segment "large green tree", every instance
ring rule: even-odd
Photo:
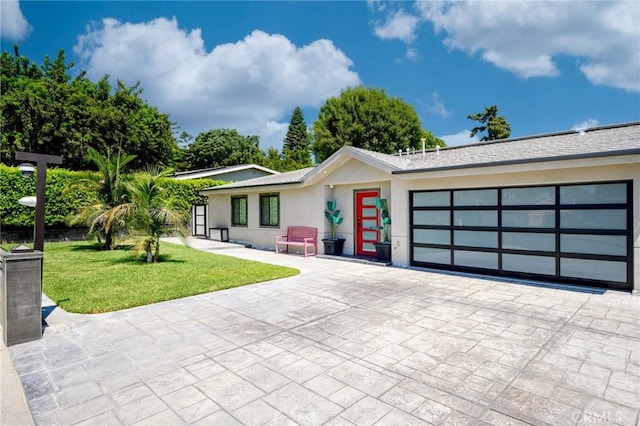
[[[323,161],[344,145],[348,145],[385,153],[393,153],[410,148],[421,148],[421,139],[423,131],[418,115],[412,106],[395,97],[389,97],[382,89],[359,86],[346,89],[337,97],[329,98],[320,109],[318,119],[313,123],[314,140],[312,149],[317,162]]]
[[[484,112],[469,115],[467,118],[483,124],[472,129],[469,137],[473,137],[478,133],[486,131],[488,133],[480,139],[482,141],[488,141],[492,140],[505,139],[509,137],[511,132],[511,127],[504,116],[498,116],[498,108],[495,104],[486,108]]]
[[[0,126],[2,130],[0,149],[0,161],[8,165],[15,164],[15,151],[24,151],[63,156],[63,166],[72,170],[92,169],[95,165],[85,157],[89,146],[106,155],[109,149],[115,150],[120,149],[136,156],[132,166],[139,167],[149,163],[173,164],[178,148],[172,133],[172,124],[167,115],[160,112],[141,98],[142,90],[138,83],[130,88],[120,81],[112,88],[107,75],[94,83],[87,78],[85,72],[78,72],[74,78],[69,74],[75,64],[66,61],[65,52],[61,49],[53,62],[46,56],[42,65],[38,65],[19,53],[16,45],[13,54],[3,51],[0,55]]]
[[[282,154],[284,163],[285,170],[294,170],[311,166],[312,165],[311,152],[311,136],[307,128],[307,125],[304,119],[303,113],[301,107],[296,107],[293,112],[286,135],[283,142],[283,150]]]
[[[187,163],[191,169],[198,169],[230,166],[253,163],[260,163],[265,155],[259,147],[259,137],[254,135],[250,136],[244,136],[240,134],[234,129],[215,129],[207,132],[201,133],[196,137],[194,142],[189,145],[185,157]]]

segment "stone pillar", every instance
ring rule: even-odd
[[[2,326],[4,343],[9,346],[42,338],[42,315],[41,311],[42,297],[42,252],[28,249],[23,246],[7,252],[0,249],[0,325]]]

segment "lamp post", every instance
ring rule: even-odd
[[[43,251],[44,241],[45,207],[46,172],[47,164],[62,164],[62,157],[52,155],[22,152],[15,152],[15,160],[35,162],[37,171],[36,196],[34,234],[34,250]],[[34,172],[34,166],[28,163],[19,164],[19,169],[23,176],[28,177]]]

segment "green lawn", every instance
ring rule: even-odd
[[[100,251],[91,242],[62,242],[45,244],[43,287],[44,293],[66,311],[78,313],[97,313],[114,311],[199,294],[291,276],[299,274],[300,270],[203,252],[181,245],[163,243],[161,247],[162,262],[154,264],[142,263],[134,259],[132,253],[126,250]]]

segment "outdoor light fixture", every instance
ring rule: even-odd
[[[34,208],[37,204],[37,198],[34,196],[30,196],[26,197],[23,197],[18,200],[19,204],[23,205],[24,206]]]
[[[29,163],[22,163],[18,165],[18,169],[22,175],[23,177],[27,178],[33,175],[35,168],[33,164]]]
[[[34,172],[37,167],[38,170],[36,184],[36,197],[23,197],[21,204],[29,206],[33,205],[35,208],[34,239],[33,250],[43,251],[44,243],[45,207],[46,172],[47,164],[62,164],[62,157],[52,155],[22,152],[15,152],[15,158],[19,161],[31,161],[36,163],[36,166],[29,163],[23,163],[18,166],[20,173],[25,177],[30,177]]]

